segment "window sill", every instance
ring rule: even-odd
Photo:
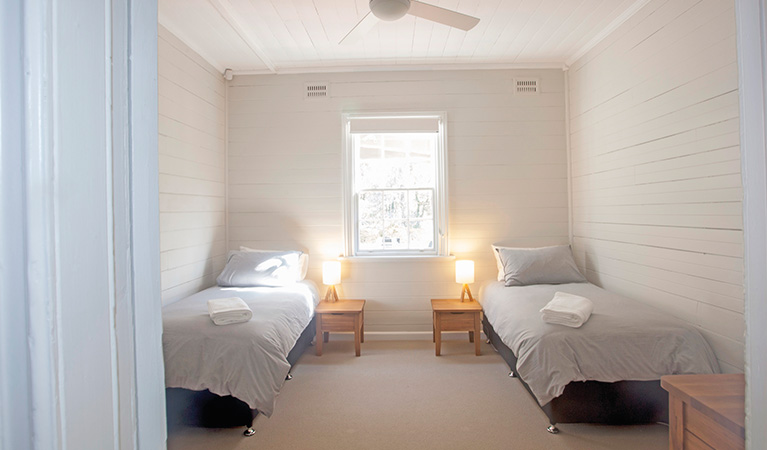
[[[339,260],[357,263],[358,262],[391,262],[414,261],[426,261],[435,262],[455,260],[457,258],[453,255],[444,256],[440,255],[393,255],[391,256],[377,255],[375,256],[348,256],[340,257]]]

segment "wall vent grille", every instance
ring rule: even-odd
[[[305,88],[304,97],[307,100],[321,100],[330,97],[329,83],[325,82],[311,82],[305,84]]]
[[[514,80],[515,88],[515,93],[520,94],[526,95],[537,94],[539,93],[539,79],[535,78],[518,78]]]

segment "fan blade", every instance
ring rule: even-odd
[[[408,14],[443,24],[466,31],[470,30],[479,23],[480,19],[454,11],[415,0],[411,0]]]
[[[378,23],[378,19],[369,11],[355,26],[355,27],[340,40],[338,44],[353,44],[366,34]]]

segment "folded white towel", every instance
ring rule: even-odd
[[[235,297],[230,298],[212,299],[207,302],[209,314],[215,325],[226,325],[245,322],[249,321],[252,317],[252,312],[246,303],[241,298]]]
[[[553,299],[543,308],[540,310],[543,321],[552,324],[558,324],[576,328],[582,326],[589,318],[593,310],[593,305],[592,301],[584,297],[562,292],[556,292]]]

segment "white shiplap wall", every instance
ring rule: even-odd
[[[161,275],[163,303],[196,292],[213,284],[225,261],[226,243],[226,85],[222,75],[168,31],[160,25],[158,42],[159,86],[159,163]]]
[[[569,69],[573,240],[577,261],[593,283],[660,308],[699,327],[715,350],[724,371],[743,371],[744,329],[742,198],[740,170],[738,91],[734,5],[733,0],[653,0]]]
[[[236,76],[229,86],[229,247],[234,249],[241,245],[268,249],[293,248],[310,252],[310,279],[321,282],[321,261],[335,258],[343,251],[342,204],[342,112],[377,111],[446,111],[448,115],[448,145],[450,250],[459,258],[475,259],[477,283],[472,287],[477,294],[480,282],[497,276],[490,243],[503,241],[510,245],[531,246],[568,243],[567,174],[566,158],[564,76],[561,70],[519,71],[497,70],[418,71],[299,75]],[[342,298],[366,298],[366,331],[431,331],[430,298],[453,297],[460,293],[460,286],[454,283],[454,261],[420,259],[391,262],[343,261]],[[330,81],[331,99],[307,102],[301,95],[307,81]],[[512,89],[514,76],[540,77],[542,92],[538,95],[514,95]]]

